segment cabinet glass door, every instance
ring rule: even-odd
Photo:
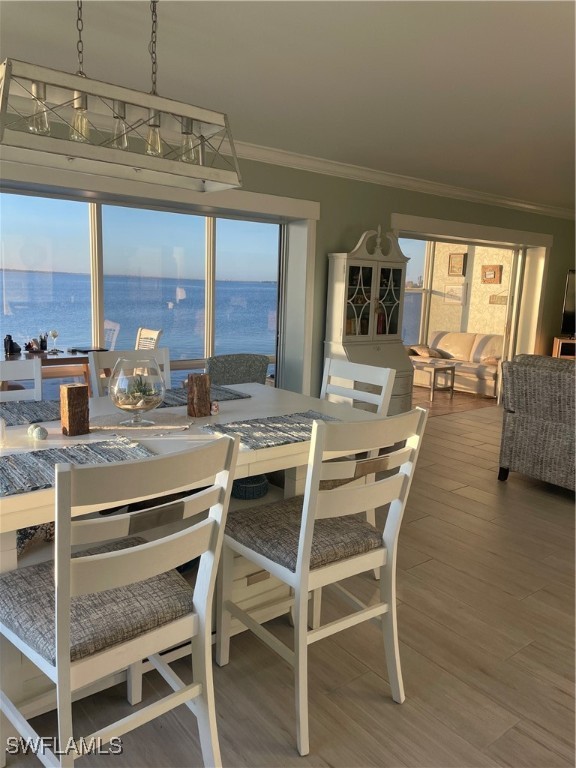
[[[402,286],[402,268],[381,267],[379,271],[377,300],[375,314],[375,327],[374,332],[376,336],[398,335],[400,331],[400,306]]]
[[[373,266],[357,264],[348,266],[347,273],[346,290],[347,294],[346,303],[344,335],[349,338],[362,337],[367,337],[372,333],[371,322],[371,311]]]

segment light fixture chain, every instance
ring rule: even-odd
[[[156,94],[157,72],[158,68],[156,47],[157,43],[157,30],[158,26],[157,5],[158,0],[151,0],[150,7],[152,23],[151,30],[151,36],[149,46],[149,51],[151,59],[152,68],[151,70],[152,94]]]
[[[77,23],[76,23],[78,34],[77,48],[78,62],[79,69],[78,70],[78,74],[84,75],[83,64],[83,47],[82,33],[83,29],[82,6],[82,0],[77,0]]]

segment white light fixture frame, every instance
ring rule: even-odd
[[[195,191],[208,192],[241,187],[241,178],[237,158],[226,114],[221,113],[158,96],[95,80],[81,75],[67,73],[7,58],[0,66],[0,144],[2,148],[2,159],[125,180],[140,181]],[[91,129],[89,142],[72,141],[69,136],[73,113],[74,91],[80,91],[88,96],[88,112]],[[33,133],[30,128],[34,105],[33,83],[45,83],[47,95],[42,104],[47,111],[52,135]],[[164,150],[162,158],[146,154],[146,136],[150,113],[160,112],[168,125],[162,132]],[[203,164],[194,164],[178,159],[181,155],[179,125],[193,121]],[[114,123],[114,101],[126,103],[129,112],[128,127],[129,149],[117,149],[111,146]]]

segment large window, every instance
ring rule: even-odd
[[[400,239],[402,252],[409,257],[407,271],[402,338],[406,345],[428,342],[430,334],[440,331],[504,334],[511,280],[515,255],[515,250],[467,243]]]
[[[426,243],[420,240],[400,239],[399,243],[402,251],[409,259],[407,266],[403,316],[402,340],[406,345],[419,343],[420,338],[426,269]]]
[[[88,346],[103,333],[105,320],[119,328],[114,349],[134,349],[138,327],[162,330],[161,346],[167,346],[179,379],[184,377],[188,361],[202,361],[207,355],[254,351],[275,357],[276,351],[280,226],[276,224],[206,218],[198,215],[7,194],[0,195],[2,337],[9,333],[22,348],[27,341],[51,329],[59,330],[58,348]],[[101,269],[98,254],[98,226],[91,237],[90,224],[102,216]],[[92,297],[98,297],[95,307],[91,307]],[[215,237],[205,236],[213,228]]]
[[[62,349],[89,343],[91,339],[91,289],[90,282],[89,221],[87,204],[28,196],[3,194],[0,199],[1,330],[2,338],[8,333],[23,349],[25,343],[52,329],[59,331],[57,346]]]
[[[216,224],[215,340],[214,354],[224,354],[232,352],[256,352],[268,355],[276,355],[278,277],[279,227],[275,225],[220,219]]]
[[[134,349],[137,328],[162,329],[161,346],[169,347],[172,360],[204,358],[205,296],[205,249],[204,218],[173,213],[103,205],[102,213],[104,288],[104,318],[120,325],[116,345],[117,349]]]

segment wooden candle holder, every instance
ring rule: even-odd
[[[188,416],[200,418],[205,417],[210,415],[210,376],[207,374],[188,374],[187,387],[188,392],[187,401],[187,412]]]
[[[89,433],[89,407],[88,386],[84,384],[64,384],[60,386],[60,405],[62,428],[62,433],[67,436],[75,436]]]

